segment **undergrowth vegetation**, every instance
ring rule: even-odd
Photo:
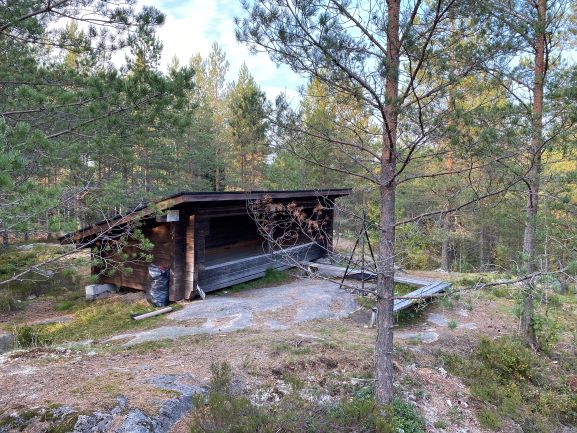
[[[191,433],[249,433],[304,432],[327,433],[338,431],[347,431],[361,433],[424,433],[424,421],[415,411],[414,405],[396,398],[390,407],[382,408],[374,403],[372,387],[368,387],[333,404],[322,403],[304,398],[299,391],[299,387],[293,387],[293,391],[284,397],[277,403],[258,405],[245,396],[235,394],[231,389],[232,373],[229,363],[212,364],[212,376],[208,395],[193,397],[196,408],[193,413]]]
[[[82,284],[83,276],[78,271],[83,268],[85,269],[89,259],[81,254],[68,256],[65,263],[56,261],[43,266],[41,270],[34,268],[38,264],[55,259],[63,254],[71,251],[72,246],[63,246],[55,244],[32,243],[27,245],[13,246],[0,250],[0,281],[7,281],[15,275],[27,270],[32,270],[17,280],[9,282],[0,286],[0,312],[10,312],[25,308],[28,298],[46,295],[59,297],[66,296],[72,291],[77,290]]]
[[[108,298],[88,303],[84,301],[77,302],[71,306],[65,302],[56,306],[72,310],[72,320],[62,323],[55,323],[43,325],[14,325],[13,329],[17,347],[31,347],[44,346],[66,342],[72,342],[84,340],[91,340],[100,338],[136,328],[151,327],[158,323],[163,317],[153,317],[143,321],[136,321],[131,318],[131,314],[140,314],[155,310],[145,300],[129,303],[119,298]]]
[[[574,425],[577,421],[577,398],[574,386],[577,378],[574,374],[574,362],[556,363],[546,356],[533,353],[518,339],[511,337],[503,337],[495,340],[482,338],[475,349],[467,357],[461,354],[441,352],[437,354],[440,364],[449,372],[462,378],[481,405],[478,415],[479,422],[486,428],[503,431],[507,422],[514,422],[526,433],[552,433],[560,431],[562,425]]]

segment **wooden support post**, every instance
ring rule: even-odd
[[[194,296],[197,289],[199,273],[204,270],[205,246],[205,238],[208,234],[209,230],[209,218],[204,216],[191,215],[186,226],[186,257],[185,298],[190,300]]]
[[[186,281],[185,277],[186,267],[186,241],[187,221],[179,221],[177,222],[171,222],[171,227],[172,249],[173,247],[171,266],[171,273],[169,293],[169,300],[173,302],[184,299],[186,290]]]
[[[195,231],[196,215],[190,215],[187,222],[186,231],[186,243],[185,247],[186,255],[185,280],[185,299],[190,300],[193,296],[196,288],[198,276],[196,270],[196,265]]]

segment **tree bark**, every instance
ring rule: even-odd
[[[535,44],[533,98],[532,113],[532,136],[529,150],[530,166],[526,179],[527,191],[527,197],[525,215],[525,225],[523,243],[524,264],[528,274],[536,272],[536,240],[541,170],[541,163],[543,148],[542,126],[544,91],[544,85],[546,69],[545,49],[546,45],[546,26],[547,0],[539,0],[536,6],[538,18],[535,30]],[[520,328],[521,333],[529,345],[536,348],[537,344],[533,323],[534,313],[534,294],[535,288],[530,279],[524,289],[523,304]]]
[[[450,240],[449,238],[451,230],[451,216],[448,212],[443,215],[442,228],[443,234],[443,238],[441,250],[441,270],[445,272],[450,272],[451,270]]]
[[[393,311],[395,246],[395,191],[397,125],[398,115],[397,101],[398,97],[399,55],[399,26],[400,0],[387,0],[388,19],[387,26],[387,73],[385,87],[385,99],[383,141],[381,160],[380,199],[380,222],[379,259],[377,265],[377,315],[378,321],[376,345],[376,383],[375,390],[377,403],[387,405],[391,403],[393,398],[393,335],[394,315]]]
[[[567,239],[563,239],[561,256],[559,260],[559,271],[566,268],[568,264],[568,253],[567,255],[569,241]],[[560,286],[560,294],[568,294],[569,284],[568,277],[566,272],[560,272],[558,279]]]
[[[221,189],[221,172],[219,164],[220,164],[220,145],[217,145],[216,152],[215,151],[216,158],[215,179],[215,191],[220,193]]]
[[[492,233],[491,228],[483,224],[480,229],[479,240],[479,270],[484,272],[490,270],[493,266],[493,248]]]

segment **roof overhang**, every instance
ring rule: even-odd
[[[124,215],[118,215],[112,218],[101,221],[59,238],[62,243],[74,243],[106,233],[110,232],[133,221],[168,210],[180,205],[190,203],[201,205],[207,205],[217,202],[221,204],[267,199],[287,201],[302,199],[327,199],[331,200],[352,194],[352,189],[319,189],[315,190],[274,191],[210,192],[181,192],[162,199],[154,203],[139,207]],[[86,246],[92,243],[88,242]]]

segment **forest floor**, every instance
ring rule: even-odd
[[[186,432],[193,420],[189,402],[193,393],[204,393],[211,383],[214,366],[225,361],[230,365],[235,394],[247,396],[254,405],[273,404],[297,392],[304,400],[318,404],[331,404],[361,393],[372,385],[374,329],[368,328],[371,301],[317,280],[301,280],[284,277],[270,287],[249,286],[246,290],[222,291],[208,296],[208,301],[185,302],[179,311],[141,323],[130,320],[129,313],[149,310],[141,293],[116,294],[87,304],[76,290],[68,291],[65,297],[52,293],[36,296],[16,311],[0,313],[0,328],[16,333],[21,349],[0,356],[0,430],[37,432],[82,431],[81,420],[94,431],[145,431],[126,426],[127,418],[136,418],[136,424],[155,423],[155,431]],[[564,355],[576,352],[567,327],[548,355],[533,355],[509,339],[516,334],[515,296],[502,292],[455,291],[450,295],[400,315],[396,328],[395,350],[396,390],[399,397],[412,403],[424,419],[427,432],[485,432],[574,431],[571,401],[565,401],[565,388],[577,385],[577,377],[566,374],[576,368],[573,359]],[[274,308],[255,308],[247,326],[229,328],[261,294]],[[169,338],[137,339],[163,328],[202,329],[210,321],[211,332],[191,332],[177,335],[156,333]],[[577,303],[567,297],[550,310],[576,315]],[[508,376],[474,376],[471,372],[484,372],[488,365],[493,372],[503,368]],[[430,273],[426,276],[458,281],[471,276]],[[178,415],[167,421],[165,413],[169,403],[178,408]],[[210,304],[224,308],[209,321]],[[549,394],[535,397],[533,386],[548,390]],[[534,381],[545,370],[550,377],[544,382]],[[311,299],[318,314],[312,314],[306,299]],[[534,399],[533,406],[520,401]],[[514,415],[508,405],[517,405]],[[316,304],[312,292],[318,290]],[[296,295],[303,286],[303,296]],[[284,295],[293,301],[282,301]]]

